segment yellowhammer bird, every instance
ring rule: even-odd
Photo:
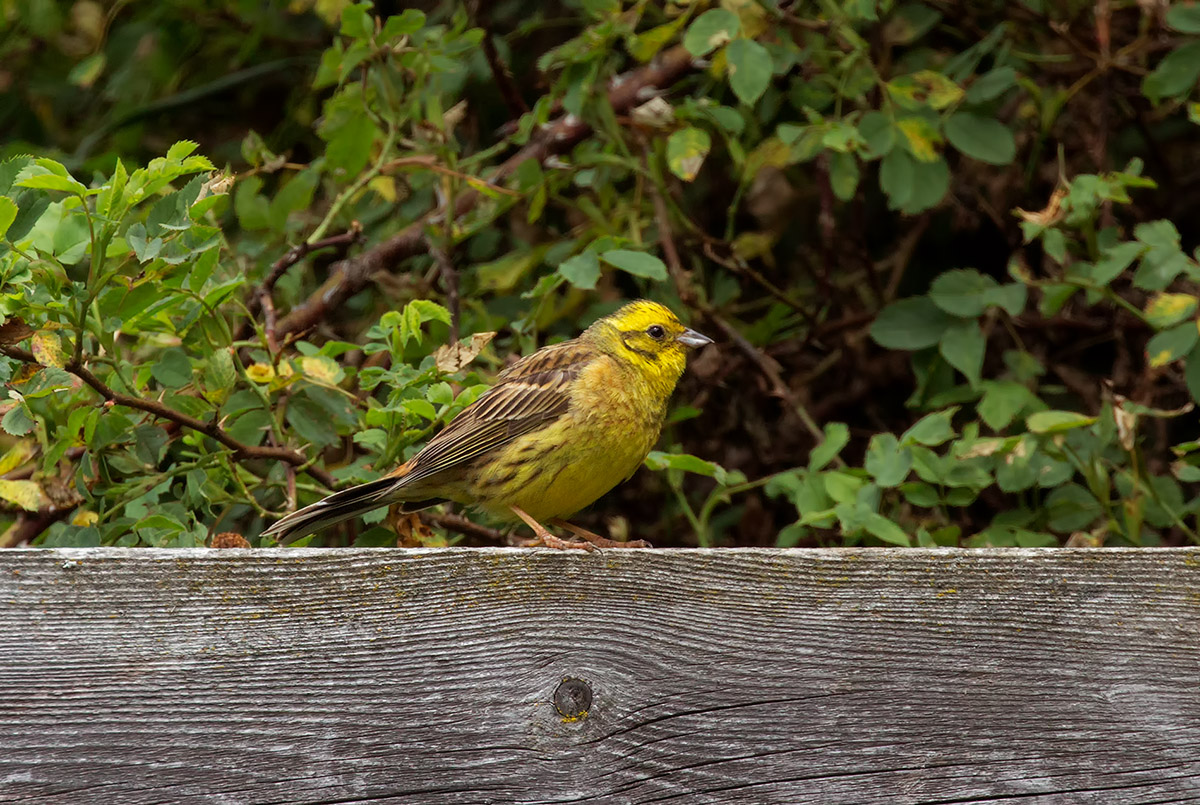
[[[685,367],[688,349],[711,343],[711,339],[684,326],[666,306],[640,299],[595,322],[576,339],[542,348],[504,371],[495,385],[464,410],[410,460],[385,477],[334,494],[279,520],[266,533],[285,543],[382,506],[400,504],[409,512],[447,501],[473,505],[496,517],[523,520],[537,535],[531,543],[553,547],[644,546],[645,542],[616,543],[567,523],[564,519],[590,504],[635,472],[659,437],[669,399]],[[584,543],[565,541],[550,533],[542,523],[556,524],[588,540]]]

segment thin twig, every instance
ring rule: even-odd
[[[510,72],[500,57],[495,47],[492,33],[488,27],[480,25],[483,31],[482,44],[484,54],[498,89],[509,110],[510,117],[518,118],[529,111],[529,107],[522,98],[514,82]]]
[[[258,446],[246,445],[235,439],[215,421],[205,422],[170,408],[158,401],[140,398],[114,390],[85,366],[72,360],[63,366],[64,370],[76,376],[98,393],[109,403],[142,411],[204,434],[233,451],[236,458],[278,460],[300,468],[331,489],[336,483],[332,476],[323,469],[310,465],[310,461],[302,454],[284,447]],[[32,353],[15,346],[0,347],[0,352],[14,359],[34,364],[38,363]]]
[[[328,314],[365,287],[375,273],[390,270],[403,260],[422,252],[426,225],[439,218],[442,211],[437,208],[409,225],[387,240],[357,255],[334,264],[326,281],[278,323],[277,335],[282,338],[293,332],[307,329],[324,320]],[[675,47],[665,52],[652,63],[633,71],[611,85],[608,100],[616,114],[625,113],[643,101],[646,91],[669,86],[693,70],[693,57],[683,47]],[[511,175],[530,158],[542,163],[551,156],[565,152],[588,136],[593,129],[573,116],[567,115],[542,127],[530,142],[498,167],[486,180],[494,185]],[[458,195],[450,218],[460,217],[473,210],[483,196],[473,187]]]
[[[461,534],[497,542],[503,544],[506,535],[502,532],[476,523],[458,514],[442,512],[424,511],[419,514],[420,518],[426,525],[438,527]]]

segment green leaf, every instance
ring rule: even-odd
[[[918,296],[900,300],[887,306],[876,318],[870,329],[870,336],[880,345],[888,349],[917,350],[936,345],[946,330],[954,323],[954,319],[937,307],[928,296]]]
[[[269,204],[268,213],[268,223],[273,230],[282,231],[285,227],[289,215],[293,212],[308,208],[311,204],[319,179],[319,171],[310,168],[301,171],[294,176],[282,187]]]
[[[1188,356],[1185,369],[1185,383],[1194,401],[1200,402],[1200,345],[1191,351]]]
[[[31,417],[24,402],[18,402],[16,406],[8,411],[0,420],[0,429],[14,436],[23,436],[32,431],[36,424],[35,420]]]
[[[858,126],[858,133],[866,145],[862,152],[863,158],[868,160],[877,159],[890,153],[895,146],[896,138],[896,131],[887,115],[875,110],[871,110],[864,114]]]
[[[1146,247],[1142,243],[1134,241],[1126,241],[1104,249],[1101,257],[1092,268],[1090,272],[1091,279],[1099,285],[1107,285],[1121,274],[1145,251]]]
[[[938,72],[930,70],[921,70],[914,73],[900,76],[890,81],[887,85],[888,95],[901,107],[914,110],[929,107],[936,110],[944,109],[962,99],[963,91],[953,80]]]
[[[1192,41],[1182,45],[1171,52],[1159,62],[1154,71],[1143,79],[1142,92],[1153,101],[1157,102],[1168,96],[1182,96],[1194,88],[1200,78],[1200,42]]]
[[[939,342],[939,352],[949,364],[964,374],[973,388],[980,383],[986,343],[986,339],[978,323],[974,321],[961,321],[946,329]]]
[[[1026,425],[1029,431],[1036,434],[1056,434],[1083,427],[1089,426],[1096,421],[1096,417],[1090,416],[1069,411],[1053,410],[1036,412],[1026,419]]]
[[[189,384],[192,379],[192,366],[190,358],[181,348],[171,347],[162,351],[155,362],[151,366],[151,375],[162,385],[167,388],[178,388]]]
[[[558,267],[557,272],[574,287],[586,290],[594,289],[601,274],[601,270],[598,259],[594,252],[585,251],[562,262]]]
[[[823,430],[824,434],[822,441],[809,452],[808,469],[815,472],[823,468],[839,454],[849,441],[849,429],[847,425],[837,422],[826,423]]]
[[[722,8],[716,8],[704,12],[690,25],[683,39],[683,44],[686,50],[695,57],[700,57],[729,42],[737,35],[740,29],[740,22],[737,14]]]
[[[971,318],[981,315],[989,304],[993,303],[993,295],[999,286],[996,280],[973,269],[954,269],[940,274],[934,281],[928,294],[930,299],[940,308],[946,312],[956,316]]]
[[[883,157],[880,167],[880,187],[888,197],[888,205],[891,210],[900,209],[907,205],[913,194],[913,186],[916,164],[914,158],[904,150],[892,149]]]
[[[958,410],[958,406],[954,406],[947,409],[931,413],[923,417],[901,435],[899,444],[904,445],[918,444],[932,447],[939,445],[954,437],[955,433],[952,423],[952,418]]]
[[[945,122],[944,129],[947,139],[957,150],[970,157],[990,164],[1001,165],[1010,164],[1015,157],[1016,149],[1015,140],[1011,130],[997,120],[968,112],[956,112]]]
[[[965,102],[973,104],[983,103],[994,99],[1017,84],[1017,76],[1012,67],[998,67],[978,77],[966,92]]]
[[[1188,321],[1166,330],[1161,331],[1151,338],[1146,347],[1146,353],[1149,364],[1152,368],[1161,367],[1189,353],[1197,343],[1200,332],[1195,321]]]
[[[332,418],[317,404],[306,397],[294,397],[287,403],[286,420],[301,438],[307,442],[319,447],[331,446],[339,441]]]
[[[1093,495],[1077,484],[1071,483],[1055,489],[1046,500],[1046,507],[1048,518],[1047,525],[1052,531],[1069,532],[1084,529],[1103,514],[1103,508]]]
[[[912,465],[911,451],[906,447],[900,447],[899,442],[895,435],[890,433],[878,433],[871,437],[866,454],[864,467],[873,477],[877,485],[887,488],[894,487],[903,482],[908,475]]]
[[[936,155],[931,161],[913,161],[913,185],[911,193],[906,202],[900,207],[900,211],[907,215],[913,215],[938,206],[944,199],[949,189],[950,183],[949,165],[940,155]]]
[[[711,147],[711,139],[708,133],[702,129],[689,127],[672,133],[667,142],[667,158],[668,166],[672,173],[684,181],[691,182],[697,175]]]
[[[752,105],[761,97],[770,83],[772,72],[772,62],[769,52],[761,45],[750,39],[737,39],[729,43],[725,51],[728,64],[730,85],[734,93],[743,104]]]
[[[830,154],[829,171],[831,186],[835,195],[839,200],[848,201],[854,197],[858,184],[860,173],[857,160],[852,154],[846,153],[834,152]]]
[[[656,280],[666,280],[668,273],[665,264],[658,258],[646,253],[628,250],[618,249],[603,252],[600,256],[602,260],[617,268],[634,275]]]
[[[449,311],[440,304],[427,300],[418,299],[408,303],[399,315],[398,328],[401,343],[406,346],[411,339],[420,344],[423,338],[421,328],[425,322],[434,321],[440,321],[448,325],[452,322]]]
[[[900,526],[878,513],[872,512],[865,516],[861,526],[869,533],[882,541],[900,546],[907,547],[912,544],[910,537]]]
[[[406,35],[415,33],[425,26],[426,19],[425,14],[420,10],[409,8],[396,15],[389,16],[383,26],[382,33],[383,39],[388,42]]]
[[[0,238],[2,238],[16,218],[18,210],[17,205],[9,198],[4,196],[0,196]]]
[[[977,407],[978,412],[983,422],[996,431],[1004,430],[1029,405],[1037,403],[1037,398],[1024,385],[1011,380],[985,381],[983,395]]]
[[[25,178],[16,182],[16,186],[34,189],[60,191],[75,195],[84,195],[88,190],[83,184],[68,176],[64,176],[51,173],[44,173]]]
[[[721,474],[721,467],[714,463],[689,454],[669,453],[658,451],[652,451],[645,460],[645,464],[649,469],[657,471],[665,469],[672,469],[711,477],[715,477]]]

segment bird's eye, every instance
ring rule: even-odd
[[[660,325],[651,325],[646,332],[650,337],[656,340],[661,340],[665,335],[665,329]]]

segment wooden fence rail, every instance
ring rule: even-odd
[[[0,551],[0,802],[55,803],[762,803],[1011,804],[1200,802],[1200,550],[669,550],[578,552],[506,549],[241,551],[77,549]]]

